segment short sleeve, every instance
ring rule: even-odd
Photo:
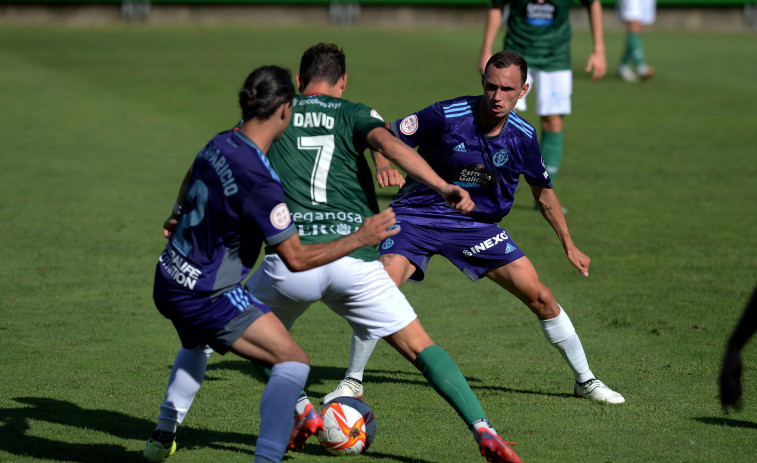
[[[243,204],[243,212],[248,219],[258,226],[267,244],[273,246],[281,243],[296,233],[291,214],[286,204],[283,189],[279,181],[270,177],[266,179],[259,179],[249,193]]]
[[[391,123],[391,128],[395,135],[408,145],[412,147],[431,144],[439,139],[440,135],[444,129],[444,116],[440,104],[438,103]]]
[[[374,129],[379,127],[388,128],[387,124],[377,111],[363,104],[357,103],[353,104],[354,132],[357,135],[367,144],[367,135]]]
[[[552,182],[546,170],[536,138],[534,137],[526,147],[525,151],[523,167],[523,175],[527,182],[531,185],[539,186],[547,188],[552,188]]]

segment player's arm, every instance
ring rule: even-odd
[[[434,190],[440,194],[451,207],[465,214],[472,211],[475,205],[468,192],[459,186],[448,183],[441,178],[417,152],[396,137],[388,130],[383,127],[376,127],[369,132],[366,138],[368,142],[374,150],[397,165],[407,173]]]
[[[370,149],[372,159],[375,165],[377,182],[382,189],[389,186],[397,186],[402,187],[405,182],[403,175],[396,169],[392,167],[390,161],[378,152]]]
[[[593,50],[589,57],[586,68],[586,72],[592,72],[592,81],[596,81],[605,75],[607,67],[605,52],[605,46],[603,36],[602,11],[602,7],[599,0],[593,0],[588,6],[589,18],[592,36],[593,46]]]
[[[175,203],[171,214],[164,223],[163,228],[163,233],[165,238],[171,238],[178,222],[178,219],[180,215],[184,200],[187,192],[192,171],[192,166],[190,166],[183,180]]]
[[[531,185],[532,193],[538,205],[542,215],[549,223],[556,233],[564,249],[569,260],[577,269],[582,275],[587,276],[591,259],[578,249],[575,245],[570,235],[561,205],[553,189],[539,186]]]
[[[397,222],[392,208],[388,208],[380,213],[367,218],[357,231],[336,240],[329,242],[306,245],[301,243],[299,237],[296,233],[281,243],[273,247],[290,271],[302,271],[326,264],[345,256],[360,248],[367,246],[375,246],[385,239],[399,232],[399,227],[390,228]]]
[[[479,71],[483,74],[488,61],[492,55],[492,47],[501,25],[503,14],[503,10],[501,5],[495,5],[494,3],[490,3],[487,11],[484,34],[479,62]]]

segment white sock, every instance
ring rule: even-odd
[[[560,306],[561,312],[557,317],[547,320],[539,320],[544,336],[551,344],[557,348],[572,370],[575,378],[576,382],[582,383],[594,378],[593,374],[589,368],[587,359],[579,338],[569,318],[564,310]]]
[[[182,423],[194,399],[200,388],[205,375],[208,359],[213,350],[206,346],[191,349],[182,348],[175,359],[169,379],[164,400],[161,405],[157,430],[160,429],[175,432],[178,424]]]
[[[362,381],[365,368],[370,357],[379,339],[378,338],[370,340],[361,340],[354,332],[353,334],[351,344],[348,367],[345,377],[350,377]]]

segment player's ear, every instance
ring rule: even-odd
[[[301,78],[299,74],[295,74],[295,77],[298,89],[299,92],[302,93],[304,89]]]
[[[282,104],[280,108],[280,120],[285,121],[285,125],[288,125],[289,121],[291,117],[293,106],[293,102],[289,101],[289,102]]]
[[[347,73],[343,74],[339,81],[339,87],[342,93],[343,92],[344,92],[346,87],[347,77]]]
[[[526,83],[522,86],[521,91],[519,97],[519,99],[524,97],[526,93],[527,93],[530,86],[529,83]]]

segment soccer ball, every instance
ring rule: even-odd
[[[373,441],[376,433],[376,421],[371,408],[361,400],[350,397],[339,397],[326,404],[321,412],[324,428],[318,435],[318,439],[323,447],[330,453],[336,455],[356,455],[365,452]]]

